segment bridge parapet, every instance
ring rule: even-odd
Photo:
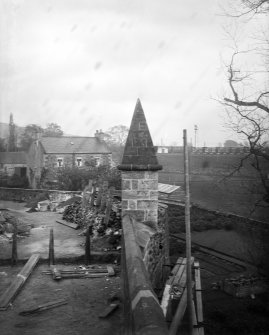
[[[134,112],[123,155],[122,162],[117,168],[121,170],[122,184],[122,226],[123,232],[122,263],[122,277],[124,285],[126,318],[130,329],[129,334],[139,334],[166,335],[168,331],[162,310],[154,290],[163,283],[164,271],[164,265],[168,261],[165,224],[163,224],[165,216],[158,216],[158,171],[163,168],[158,162],[157,158],[142,106],[138,99]]]
[[[124,287],[124,294],[125,310],[127,334],[152,335],[164,335],[168,334],[168,330],[163,313],[156,295],[153,289],[147,268],[143,260],[143,255],[140,248],[137,243],[135,229],[137,223],[135,219],[127,214],[122,217],[123,235],[122,262],[122,276]]]

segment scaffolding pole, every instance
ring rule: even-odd
[[[183,131],[184,155],[184,171],[185,193],[185,219],[186,241],[186,256],[187,262],[186,266],[187,278],[187,308],[188,314],[189,330],[189,334],[192,335],[193,333],[193,326],[192,303],[192,277],[191,254],[191,240],[190,217],[190,201],[189,178],[189,164],[188,153],[187,136],[187,132],[185,128]]]

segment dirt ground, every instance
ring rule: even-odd
[[[77,235],[81,232],[56,223],[56,219],[61,219],[61,215],[53,212],[39,212],[27,213],[23,203],[0,201],[0,209],[9,208],[9,213],[15,216],[32,227],[29,237],[18,238],[18,257],[20,261],[17,266],[4,265],[11,256],[11,243],[6,239],[0,238],[0,291],[0,295],[6,290],[23,266],[22,260],[26,260],[34,253],[40,253],[40,261],[16,298],[8,310],[0,312],[0,333],[4,335],[62,335],[73,334],[78,335],[87,333],[95,335],[120,334],[123,321],[123,313],[121,303],[118,309],[105,319],[101,319],[97,316],[107,307],[109,298],[115,294],[119,296],[121,291],[119,274],[113,277],[76,279],[63,279],[59,281],[55,281],[49,276],[42,273],[43,270],[48,269],[47,263],[50,228],[53,228],[54,234],[55,255],[57,267],[67,269],[76,268],[81,264],[79,260],[84,259],[84,249],[85,237]],[[28,308],[64,298],[68,300],[67,304],[41,313],[27,316],[22,316],[18,313]],[[107,258],[105,254],[103,261]]]
[[[76,230],[55,222],[62,219],[62,214],[48,211],[44,212],[36,212],[28,213],[24,203],[0,200],[0,209],[8,209],[9,214],[16,217],[25,224],[30,225],[31,227],[30,236],[22,236],[18,238],[18,258],[25,261],[34,253],[39,253],[42,260],[46,260],[48,257],[50,229],[52,228],[54,236],[54,247],[56,260],[63,260],[67,259],[72,260],[83,259],[85,252],[85,236],[80,236],[82,229]],[[95,260],[111,262],[114,259],[119,259],[119,253],[109,253],[105,254],[103,251],[107,246],[104,241],[95,241],[91,243],[92,256]],[[0,235],[0,263],[7,259],[10,259],[11,255],[12,243]]]
[[[2,335],[66,335],[95,334],[93,335],[121,334],[122,318],[122,308],[121,306],[116,310],[107,319],[101,319],[97,316],[107,307],[107,299],[115,294],[120,294],[120,280],[119,276],[103,278],[69,279],[63,279],[59,281],[54,281],[51,276],[43,274],[42,271],[49,267],[45,265],[41,265],[36,267],[12,305],[7,311],[0,311],[0,327]],[[27,316],[22,316],[18,313],[32,307],[60,299],[66,299],[68,303],[50,310]],[[6,289],[19,271],[21,267],[0,266],[0,294]],[[59,268],[72,269],[78,265],[59,265]]]

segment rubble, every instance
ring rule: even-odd
[[[88,198],[86,202],[81,198],[75,197],[69,200],[69,205],[65,207],[63,214],[62,219],[76,224],[80,227],[85,229],[79,234],[81,236],[86,234],[86,230],[88,226],[92,226],[92,240],[95,241],[102,239],[104,243],[110,246],[103,248],[103,251],[120,250],[120,244],[122,232],[121,225],[121,205],[120,201],[112,197],[109,193],[102,195],[103,202],[98,204],[96,194],[91,196],[95,199],[91,207],[91,197]]]
[[[49,199],[49,195],[46,193],[42,193],[37,195],[26,203],[25,207],[29,208],[31,209],[27,212],[36,211],[38,207],[38,203],[46,201],[50,200]]]
[[[29,236],[31,228],[31,225],[23,223],[23,222],[14,216],[12,215],[7,211],[0,211],[0,233],[1,237],[5,236],[6,238],[11,239],[13,235],[14,231],[16,225],[17,227],[17,234],[20,236]]]
[[[236,297],[241,298],[258,294],[260,294],[268,290],[268,283],[266,283],[266,278],[261,276],[255,275],[239,275],[241,276],[231,278],[227,278],[221,281],[216,283],[212,283],[212,289],[220,289],[227,293]]]

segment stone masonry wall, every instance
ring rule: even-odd
[[[45,154],[44,157],[44,167],[51,169],[56,168],[57,166],[57,159],[62,157],[63,161],[63,166],[66,166],[71,167],[76,164],[76,161],[79,157],[82,161],[82,167],[85,167],[85,163],[90,162],[94,159],[95,159],[102,165],[109,165],[111,161],[111,154],[76,154],[76,152],[73,156],[73,154]]]
[[[43,194],[47,194],[49,197],[51,201],[59,202],[64,201],[76,195],[80,195],[81,193],[82,192],[72,191],[61,191],[57,190],[37,189],[31,189],[11,188],[7,188],[1,187],[0,190],[0,200],[7,200],[14,201],[27,202],[31,200],[36,198],[39,195]]]
[[[122,171],[122,210],[123,214],[129,214],[133,216],[137,221],[142,222],[151,222],[156,229],[157,225],[158,215],[157,211],[158,205],[158,173],[150,171]]]
[[[135,219],[133,228],[136,236],[136,241],[140,248],[143,256],[143,261],[148,272],[150,280],[154,289],[161,287],[165,276],[164,269],[164,265],[169,262],[169,254],[167,251],[167,242],[168,240],[166,236],[166,209],[158,207],[158,172],[152,171],[122,171],[122,215],[130,214]]]
[[[165,281],[168,267],[164,266],[170,264],[169,255],[169,243],[168,245],[169,237],[169,232],[167,229],[167,208],[163,206],[158,208],[158,224],[157,229],[154,234],[150,237],[148,242],[144,250],[144,255],[143,260],[147,270],[148,270],[150,280],[154,289],[160,289]]]

